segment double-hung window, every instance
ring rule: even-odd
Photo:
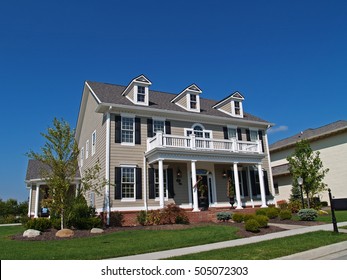
[[[96,132],[95,130],[92,134],[92,157],[95,153],[96,147]]]
[[[132,117],[122,117],[121,132],[121,142],[124,143],[130,144],[134,144],[134,118]]]
[[[236,128],[234,128],[228,127],[228,138],[231,139],[235,139],[237,138],[237,134],[235,133],[237,133]]]
[[[84,147],[82,147],[80,151],[80,166],[83,167],[84,155]]]
[[[240,102],[238,101],[234,101],[235,114],[238,115],[242,114],[241,113],[241,109]]]
[[[255,130],[250,130],[250,139],[253,143],[254,142],[258,140],[258,132]]]
[[[165,122],[162,120],[153,120],[153,134],[156,135],[156,132],[160,131],[164,133],[165,133]]]
[[[145,102],[145,87],[143,86],[138,86],[137,89],[137,102]]]
[[[89,140],[87,140],[86,143],[86,156],[85,154],[87,160],[89,156]]]
[[[197,96],[194,94],[190,94],[190,109],[197,109]]]
[[[121,195],[122,199],[128,200],[132,200],[135,199],[135,189],[136,183],[135,168],[133,167],[122,167],[121,172]]]

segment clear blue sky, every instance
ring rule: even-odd
[[[38,152],[44,141],[39,132],[45,132],[54,117],[64,118],[75,128],[84,81],[89,80],[127,85],[131,79],[140,74],[145,74],[153,83],[151,89],[177,93],[192,83],[196,83],[203,91],[203,97],[219,100],[238,89],[245,97],[244,107],[246,111],[276,124],[269,137],[270,143],[311,127],[318,127],[342,119],[347,119],[347,1],[276,1],[189,1],[185,0],[165,1],[64,1],[45,1],[3,0],[0,7],[0,54],[1,128],[0,199],[15,198],[22,202],[29,196],[24,184],[27,162],[25,153],[32,149]]]

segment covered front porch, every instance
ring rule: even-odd
[[[263,166],[264,153],[254,152],[242,153],[217,151],[192,149],[179,151],[175,148],[163,147],[157,147],[147,152],[145,159],[150,168],[154,169],[155,173],[157,193],[155,202],[159,204],[160,209],[164,208],[167,203],[174,203],[182,208],[190,209],[194,212],[198,212],[202,209],[199,189],[195,187],[199,178],[207,185],[206,197],[209,208],[226,208],[231,207],[227,193],[227,182],[230,177],[235,187],[235,203],[233,206],[237,209],[242,209],[246,207],[267,207],[267,203],[273,203],[273,197],[270,191],[270,185],[266,171]],[[170,170],[170,176],[173,182],[168,188],[167,170]]]

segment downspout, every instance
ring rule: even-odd
[[[109,226],[110,224],[110,113],[108,110],[106,117],[106,160],[105,175],[106,183],[107,181],[105,188],[105,195],[106,225]],[[110,106],[109,111],[113,108]]]

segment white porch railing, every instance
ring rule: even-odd
[[[261,141],[259,140],[253,142],[247,141],[240,141],[235,139],[231,140],[223,140],[207,138],[196,138],[195,135],[190,135],[189,137],[173,135],[165,134],[158,132],[156,136],[147,140],[147,152],[159,147],[164,148],[172,148],[194,150],[221,151],[235,152],[250,153],[262,153],[261,145]]]

